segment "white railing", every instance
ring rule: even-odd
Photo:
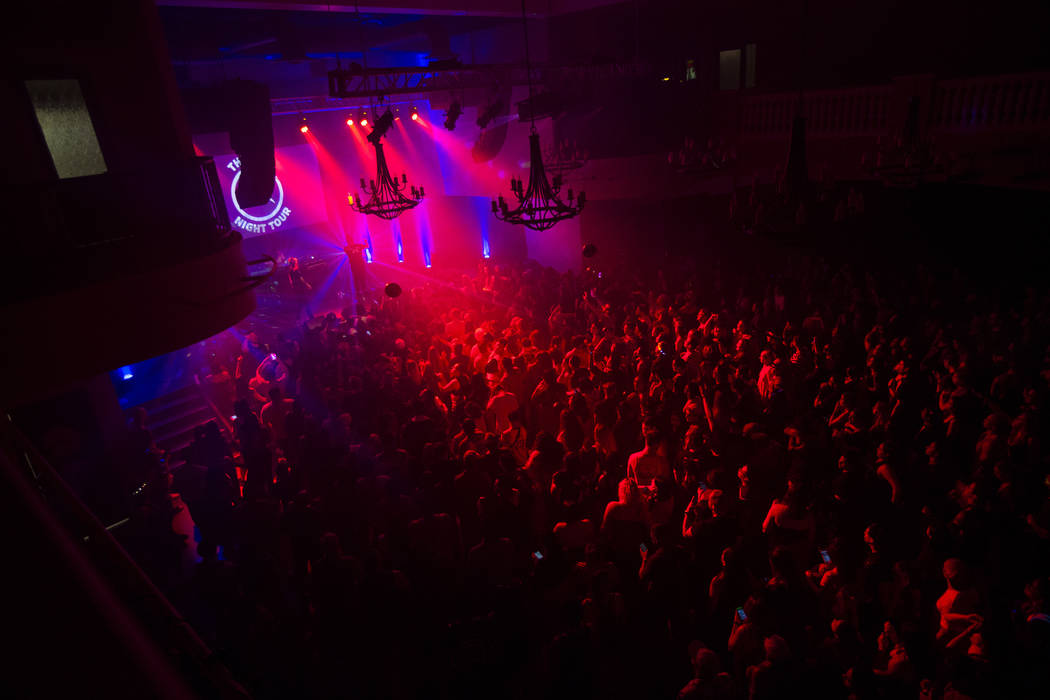
[[[929,94],[920,97],[928,108],[921,131],[960,132],[1036,129],[1050,127],[1050,72],[1044,72],[933,81]],[[803,96],[803,111],[808,135],[829,137],[871,134],[888,134],[894,128],[889,122],[890,106],[896,97],[894,84],[844,89],[806,91]],[[780,137],[789,134],[799,98],[795,91],[768,94],[744,95],[740,98],[740,135],[746,138]],[[898,102],[904,103],[906,96],[901,96]]]
[[[1007,129],[1044,127],[1050,123],[1050,73],[1031,73],[939,81],[933,91],[933,102],[928,125],[931,129],[950,131],[968,131],[980,129]]]
[[[885,85],[836,90],[806,91],[803,95],[803,114],[806,118],[807,134],[817,135],[826,134],[844,135],[881,133],[886,130],[888,106],[893,86]],[[744,96],[740,101],[741,135],[753,137],[778,136],[790,133],[792,122],[796,113],[799,97],[797,93],[777,93],[773,94]]]

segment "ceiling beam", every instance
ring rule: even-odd
[[[336,0],[331,3],[319,3],[314,0],[157,0],[157,6],[168,6],[255,10],[278,10],[304,12],[314,12],[464,16],[521,17],[521,4],[516,0],[367,0],[363,3],[356,3],[351,0]],[[550,3],[546,0],[530,0],[528,11],[530,17],[545,17],[550,15]]]
[[[321,12],[463,16],[519,18],[521,14],[521,4],[519,0],[366,0],[360,3],[353,0],[335,0],[330,3],[322,3],[315,0],[156,0],[156,5],[254,10],[277,10],[307,12]],[[526,10],[529,17],[542,18],[554,16],[637,0],[527,0]]]

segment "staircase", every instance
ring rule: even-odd
[[[169,469],[177,466],[183,462],[175,455],[193,441],[195,428],[218,418],[214,410],[206,400],[199,386],[194,383],[141,404],[148,414],[147,425],[152,431],[156,446],[170,454]]]

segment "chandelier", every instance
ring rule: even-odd
[[[585,202],[585,194],[581,190],[575,198],[571,188],[567,190],[567,203],[559,198],[562,183],[560,175],[555,175],[552,183],[547,179],[538,134],[535,127],[535,110],[530,110],[530,168],[527,186],[518,178],[511,179],[511,189],[518,201],[518,206],[512,210],[502,195],[492,202],[492,210],[497,219],[524,226],[537,231],[547,230],[560,221],[576,216],[581,212]],[[526,63],[530,101],[533,97],[531,63],[529,54],[525,0],[522,0],[523,33],[525,41]]]
[[[402,174],[400,181],[390,173],[380,139],[393,123],[393,117],[389,110],[376,121],[374,129],[367,138],[375,147],[377,168],[376,179],[369,180],[367,185],[364,176],[360,180],[361,188],[369,198],[367,202],[363,202],[359,194],[355,193],[350,205],[353,210],[368,215],[373,215],[388,220],[396,218],[405,211],[418,205],[425,195],[423,186],[408,185],[407,174]]]
[[[556,174],[551,182],[547,179],[540,150],[539,136],[534,129],[530,135],[530,169],[527,187],[521,179],[511,178],[511,189],[518,201],[518,206],[512,210],[502,195],[492,202],[492,210],[498,219],[514,224],[520,224],[537,231],[547,230],[560,221],[578,215],[585,204],[585,193],[581,191],[575,197],[572,188],[567,189],[567,204],[558,197],[562,186],[562,177]]]

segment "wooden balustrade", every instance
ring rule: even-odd
[[[919,127],[924,131],[1023,130],[1046,127],[1050,122],[1050,72],[934,81],[928,95],[918,97],[924,102],[924,123]],[[907,101],[910,95],[895,94],[896,83],[845,89],[804,91],[802,112],[806,118],[807,134],[818,138],[861,135],[889,135],[902,125],[891,122],[891,109]],[[746,139],[779,138],[788,135],[798,107],[798,92],[783,92],[767,94],[742,94],[739,103],[740,136]]]
[[[803,113],[807,120],[807,132],[811,134],[859,134],[878,133],[885,130],[892,86],[874,86],[840,90],[806,91],[803,97]],[[753,137],[781,136],[789,133],[798,105],[798,93],[778,93],[774,94],[744,96],[740,107],[742,135]]]
[[[982,129],[1023,129],[1046,126],[1050,121],[1050,72],[938,81],[933,92],[933,104],[928,125],[932,130],[963,131]]]

